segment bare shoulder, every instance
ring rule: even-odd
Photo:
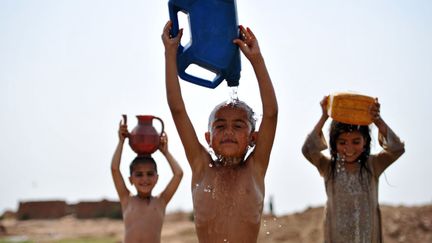
[[[192,183],[195,183],[202,180],[205,175],[210,170],[215,166],[214,162],[211,156],[208,151],[203,150],[200,156],[197,157],[193,163],[191,161],[192,179]]]
[[[120,199],[120,203],[123,210],[125,210],[128,206],[131,200],[132,197],[133,199],[133,196],[132,195],[128,195],[128,196],[121,197]]]
[[[131,217],[136,217],[132,215],[146,215],[149,211],[149,209],[154,212],[164,212],[167,205],[162,199],[159,195],[149,198],[144,199],[136,196],[130,197],[129,201],[128,202],[124,207],[122,204],[123,213],[130,216]]]
[[[152,203],[149,203],[155,206],[155,207],[162,208],[162,209],[166,207],[167,205],[163,199],[162,200],[161,194],[160,194],[156,196],[151,198],[150,202]]]
[[[245,161],[245,165],[249,167],[249,170],[251,174],[252,172],[254,176],[257,181],[264,181],[264,178],[267,170],[267,166],[269,162],[269,157],[263,156],[255,156],[257,155],[253,151],[247,158]]]

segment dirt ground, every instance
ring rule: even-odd
[[[123,231],[122,220],[100,219],[93,219],[89,220],[77,219],[72,216],[68,216],[57,220],[34,220],[18,221],[12,218],[7,218],[0,221],[0,242],[58,242],[64,239],[78,239],[82,238],[103,239],[108,239],[112,242],[121,242]],[[263,243],[278,242],[297,243],[301,242],[308,243],[322,242],[322,223],[323,207],[310,208],[302,212],[276,217],[265,215],[262,220],[261,229],[258,242]],[[382,206],[384,241],[388,243],[432,242],[432,205],[414,207],[404,207]],[[197,243],[194,226],[189,213],[178,212],[167,214],[162,233],[162,243]],[[108,240],[101,240],[93,242],[107,242]]]

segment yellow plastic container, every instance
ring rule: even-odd
[[[372,118],[369,111],[371,105],[375,103],[375,99],[369,96],[352,93],[336,93],[329,95],[327,106],[329,116],[333,119],[337,121],[349,124],[358,125],[368,125],[372,123]]]

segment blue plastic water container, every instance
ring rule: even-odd
[[[236,0],[169,0],[168,5],[170,18],[173,22],[172,35],[176,36],[179,30],[178,13],[180,11],[188,15],[191,38],[191,41],[185,46],[180,45],[178,51],[177,57],[178,73],[182,79],[195,84],[210,88],[216,88],[223,80],[227,81],[228,86],[232,87],[239,85],[241,67],[239,47],[233,43],[234,39],[238,38],[239,34],[236,5]],[[215,76],[214,80],[209,80],[186,73],[186,69],[192,64],[195,64],[206,70],[213,72]]]

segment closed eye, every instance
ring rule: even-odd
[[[146,175],[150,177],[152,177],[156,175],[157,174],[153,171],[150,171],[149,173],[148,171]]]

